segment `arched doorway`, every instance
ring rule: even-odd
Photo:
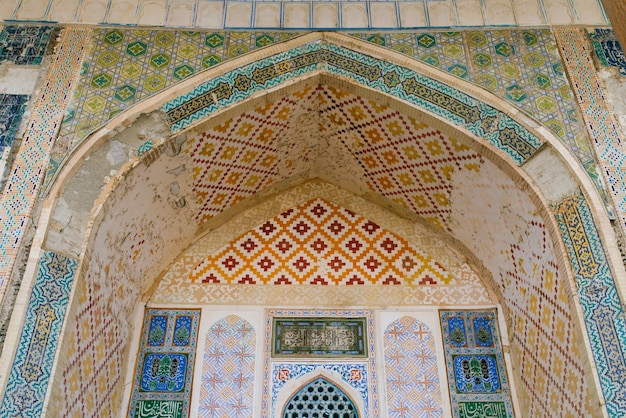
[[[110,183],[90,224],[79,276],[62,347],[70,359],[56,370],[57,387],[70,387],[72,381],[83,381],[73,357],[92,358],[91,348],[72,351],[70,347],[115,347],[104,360],[108,394],[116,400],[122,396],[121,383],[132,325],[114,318],[127,316],[136,308],[138,299],[151,294],[155,279],[188,243],[264,196],[279,193],[305,178],[333,174],[340,186],[369,198],[410,219],[423,218],[437,234],[446,234],[475,268],[481,271],[491,290],[505,308],[509,329],[516,330],[511,350],[523,369],[533,370],[520,381],[524,404],[547,411],[550,402],[532,389],[534,385],[554,380],[554,399],[565,400],[574,414],[588,408],[587,399],[595,399],[594,382],[580,325],[562,244],[549,206],[539,192],[537,173],[518,167],[540,153],[568,173],[564,160],[541,143],[544,139],[496,108],[493,97],[480,101],[439,81],[426,79],[392,63],[395,58],[370,46],[364,50],[389,62],[352,52],[335,34],[329,43],[307,44],[299,40],[300,50],[287,42],[284,53],[294,60],[273,61],[270,67],[259,60],[239,73],[232,72],[231,95],[225,94],[224,81],[217,76],[195,92],[172,100],[162,107],[174,133],[168,141],[127,166],[123,173]],[[288,165],[303,159],[290,159],[288,149],[282,149],[280,170],[265,176],[257,189],[248,189],[237,179],[239,191],[223,197],[203,181],[211,181],[207,161],[199,156],[194,162],[199,178],[181,171],[181,158],[190,158],[189,146],[211,143],[202,127],[193,123],[211,115],[209,130],[224,130],[232,116],[279,101],[302,90],[320,85],[333,87],[340,101],[344,91],[373,108],[383,106],[406,117],[407,125],[398,125],[417,138],[423,128],[434,142],[422,150],[448,152],[475,160],[476,165],[456,164],[449,179],[440,165],[438,175],[415,172],[407,180],[423,185],[432,178],[444,193],[416,193],[398,177],[387,189],[384,175],[367,166],[366,155],[350,152],[361,144],[359,139],[339,129],[338,119],[332,120],[333,136],[336,153],[316,153],[318,166]],[[553,357],[553,347],[572,355],[564,368],[585,376],[570,390],[567,375],[533,367],[544,351]],[[70,410],[83,402],[81,392],[71,389],[51,395]],[[100,323],[106,317],[106,333],[92,336],[81,324]],[[558,307],[556,316],[537,322],[536,318],[545,315],[538,302]],[[536,336],[549,334],[555,329],[565,330],[549,345]],[[151,202],[150,216],[131,203],[139,200]],[[290,120],[286,129],[294,131],[307,117]],[[547,283],[553,293],[546,298],[536,290]],[[221,107],[241,101],[241,107],[220,111]],[[576,179],[565,188],[568,193],[576,190]],[[381,153],[377,163],[391,165]],[[320,145],[319,139],[297,144]],[[292,148],[299,157],[305,148]],[[338,176],[344,167],[355,168]],[[213,194],[201,199],[207,189]],[[478,190],[489,190],[490,194],[482,195]],[[181,88],[191,87],[194,79]]]

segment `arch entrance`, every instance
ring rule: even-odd
[[[61,416],[86,403],[87,388],[105,380],[109,398],[123,399],[123,384],[132,338],[139,326],[124,320],[145,303],[177,304],[182,300],[217,304],[226,293],[239,303],[247,296],[254,296],[263,307],[268,300],[288,300],[295,292],[286,287],[197,282],[169,267],[191,245],[226,224],[229,219],[255,210],[263,201],[266,219],[302,202],[293,191],[339,188],[359,198],[353,206],[359,214],[368,203],[387,209],[382,223],[393,228],[392,218],[407,221],[405,237],[418,225],[446,245],[487,284],[490,300],[501,305],[511,337],[510,354],[522,372],[515,375],[520,401],[534,416],[549,415],[551,398],[574,416],[584,416],[598,395],[574,295],[570,270],[546,194],[552,203],[578,193],[580,183],[568,167],[570,160],[529,120],[495,98],[417,64],[393,64],[399,59],[391,53],[364,46],[365,54],[356,53],[340,35],[316,35],[285,43],[283,50],[269,58],[258,54],[229,64],[187,82],[151,102],[142,110],[162,109],[149,117],[168,128],[168,140],[124,166],[97,198],[94,215],[76,206],[74,214],[85,221],[77,235],[86,239],[60,350],[68,359],[59,362],[53,378],[55,388],[48,409]],[[100,173],[97,136],[75,158],[93,157],[61,174],[52,195],[67,202],[84,172]],[[565,172],[562,190],[543,189],[533,161],[542,160]],[[344,301],[353,296],[353,290],[333,289],[339,297],[331,300],[325,287],[312,285],[305,294],[321,300]],[[388,291],[384,297],[418,299],[431,292],[419,288],[407,293]],[[70,243],[51,230],[46,245],[63,252]],[[92,377],[86,378],[79,369],[86,356],[97,363]],[[223,236],[213,235],[208,245],[217,250],[231,232],[222,230]],[[241,232],[255,228],[249,217],[241,216]],[[102,347],[107,356],[95,356],[89,347]],[[473,95],[461,92],[451,85],[460,85]],[[81,391],[70,389],[84,379]],[[100,324],[98,329],[90,333],[90,323]],[[570,371],[581,378],[570,379]]]

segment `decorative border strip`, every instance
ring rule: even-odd
[[[55,59],[44,81],[41,93],[33,109],[31,118],[10,175],[0,198],[0,218],[2,226],[0,234],[0,300],[3,299],[21,243],[24,229],[30,219],[32,210],[47,167],[50,152],[63,118],[64,111],[70,99],[80,68],[84,50],[91,33],[90,29],[68,28],[63,30]]]
[[[268,418],[270,415],[270,409],[274,408],[275,395],[274,391],[269,389],[274,387],[274,378],[278,376],[273,373],[273,365],[277,363],[272,361],[271,354],[273,317],[307,317],[344,318],[365,317],[367,326],[367,341],[369,358],[362,361],[369,369],[369,399],[363,399],[367,402],[366,407],[369,411],[365,416],[379,416],[378,387],[378,377],[375,346],[375,339],[374,334],[375,330],[373,312],[366,310],[295,310],[268,310],[265,320],[264,345],[264,354],[262,406],[263,418]],[[279,359],[279,363],[284,363],[285,359]]]
[[[166,113],[172,132],[179,132],[221,108],[240,102],[255,93],[278,85],[288,80],[323,68],[331,74],[349,78],[357,83],[409,102],[481,137],[509,155],[518,164],[523,164],[542,144],[541,140],[504,113],[454,88],[432,79],[418,74],[413,70],[367,56],[343,47],[324,42],[317,42],[289,50],[244,66],[215,78],[163,105],[161,109]]]
[[[621,417],[626,408],[626,329],[625,312],[620,300],[605,253],[588,205],[582,194],[566,199],[554,207],[555,213],[574,273],[580,302],[582,307],[587,330],[609,415],[613,417]]]
[[[76,260],[51,252],[44,252],[40,258],[38,271],[34,287],[30,296],[24,327],[22,329],[19,343],[10,373],[9,380],[2,403],[1,409],[4,416],[41,416],[58,341],[77,265]]]

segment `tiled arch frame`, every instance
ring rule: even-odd
[[[616,285],[612,275],[619,264],[615,248],[602,245],[601,237],[610,237],[609,221],[602,215],[601,203],[593,187],[565,149],[548,131],[503,101],[477,87],[431,69],[412,60],[338,34],[317,33],[305,36],[249,55],[202,74],[134,108],[113,120],[74,154],[54,185],[47,204],[52,205],[54,197],[74,173],[72,162],[80,161],[103,140],[111,129],[141,113],[159,106],[167,114],[173,133],[183,131],[198,121],[217,114],[223,109],[299,79],[321,74],[374,92],[380,97],[388,97],[410,108],[419,108],[441,122],[438,126],[445,131],[462,131],[475,140],[475,146],[524,187],[530,189],[538,207],[543,208],[545,219],[551,219],[550,207],[520,166],[543,151],[545,141],[560,155],[560,159],[575,172],[584,192],[565,209],[555,206],[560,224],[548,222],[552,230],[552,241],[559,242],[559,227],[569,252],[561,251],[563,259],[569,258],[570,267],[561,259],[565,271],[574,270],[581,285],[570,293],[578,292],[580,299],[586,298],[585,279],[594,285],[603,284],[609,299],[582,301],[582,311],[590,338],[587,349],[592,345],[595,361],[600,375],[608,371],[608,380],[600,381],[609,413],[614,416],[621,406],[623,389],[613,383],[624,376],[624,326],[619,296],[622,292]],[[138,162],[132,160],[108,186],[100,198],[104,200]],[[90,250],[82,259],[75,281],[77,287],[86,280]],[[607,315],[591,315],[599,302],[607,308]],[[585,269],[590,253],[593,261],[603,267],[599,270]],[[580,247],[580,236],[587,237],[586,246]],[[191,103],[199,111],[189,112],[187,106]],[[86,247],[92,246],[93,238],[87,238]],[[155,158],[155,153],[148,153],[143,158]],[[96,212],[91,220],[100,220]],[[557,253],[564,246],[557,243]],[[608,332],[599,333],[609,325]],[[179,91],[190,91],[182,96]],[[54,335],[59,342],[62,336]]]

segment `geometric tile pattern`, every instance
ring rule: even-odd
[[[167,416],[174,418],[185,418],[189,416],[189,405],[200,316],[200,310],[145,309],[144,320],[129,410],[129,417],[140,418]]]
[[[322,369],[331,372],[353,388],[360,394],[365,408],[364,417],[379,416],[377,359],[375,353],[376,342],[374,337],[375,329],[373,312],[365,310],[293,310],[268,310],[265,320],[264,347],[263,391],[262,402],[263,418],[277,416],[277,408],[283,407],[275,404],[278,394],[287,381],[296,379],[306,374]],[[274,319],[279,317],[298,318],[307,317],[344,319],[360,317],[366,318],[367,324],[367,346],[368,358],[358,361],[344,362],[335,364],[330,362],[321,363],[301,361],[294,363],[286,363],[283,358],[276,362],[272,361],[272,331]],[[340,382],[334,381],[335,386]]]
[[[140,30],[115,28],[94,30],[88,53],[83,65],[80,77],[80,86],[67,109],[59,137],[52,155],[52,167],[56,167],[69,150],[117,114],[137,103],[203,70],[259,48],[288,39],[296,34],[284,32],[270,33],[237,32],[230,34],[206,32]]]
[[[8,280],[16,258],[24,229],[30,218],[33,205],[47,165],[49,153],[62,118],[63,112],[73,86],[82,55],[85,42],[89,35],[89,29],[63,29],[58,46],[58,51],[45,79],[38,99],[34,105],[26,132],[4,190],[0,202],[0,257],[0,300],[4,296]]]
[[[442,311],[440,313],[449,382],[453,416],[510,418],[514,417],[508,383],[495,312],[495,310],[483,311]],[[484,413],[491,410],[491,414]]]
[[[167,115],[172,131],[176,132],[222,108],[241,101],[254,93],[277,85],[297,76],[309,73],[322,67],[332,75],[347,77],[356,83],[396,97],[432,113],[483,138],[507,154],[516,163],[521,164],[532,155],[542,144],[541,140],[504,113],[450,86],[419,74],[412,70],[382,60],[378,60],[349,49],[326,42],[318,42],[301,46],[257,61],[212,79],[198,86],[194,90],[164,104],[161,108]]]
[[[593,50],[589,44],[588,34],[581,29],[555,29],[554,32],[564,60],[564,65],[571,80],[588,130],[592,136],[598,164],[610,191],[610,197],[615,208],[615,214],[622,231],[626,231],[626,156],[622,144],[617,123],[607,103],[603,93],[605,88],[597,73],[593,57]]]
[[[6,147],[10,146],[19,128],[29,97],[28,95],[18,95],[0,94],[0,153],[2,153]]]
[[[606,67],[617,67],[619,74],[626,77],[626,58],[622,48],[617,39],[613,30],[611,29],[595,29],[595,32],[590,34],[597,56],[602,65]]]
[[[335,175],[326,167],[322,171],[330,178],[341,178],[348,165],[354,168],[353,180],[412,210],[434,225],[446,227],[451,209],[452,179],[456,172],[465,170],[480,171],[481,156],[461,142],[382,104],[362,98],[331,86],[320,86],[310,89],[305,89],[247,112],[203,132],[196,137],[190,155],[193,162],[195,200],[202,203],[196,218],[202,222],[275,182],[314,168],[323,155],[316,148],[331,149],[327,153],[346,156]],[[303,120],[308,120],[308,136],[305,140],[296,134],[303,129]],[[311,146],[316,138],[309,133],[317,131],[322,145]]]
[[[25,323],[21,333],[17,350],[11,369],[7,386],[1,406],[3,417],[39,416],[42,414],[44,400],[55,355],[59,337],[78,261],[52,252],[43,252],[39,262],[39,267],[27,309]]]
[[[387,389],[387,403],[390,416],[407,416],[425,418],[432,418],[444,416],[441,404],[441,393],[434,339],[432,333],[425,324],[409,316],[405,316],[391,323],[385,330],[384,341],[385,365]]]
[[[445,32],[415,32],[359,33],[350,35],[409,56],[447,72],[475,83],[499,96],[540,121],[566,144],[583,165],[600,190],[604,190],[595,165],[594,154],[571,88],[568,83],[554,37],[549,29],[513,30]]]
[[[9,61],[18,65],[36,65],[40,64],[47,47],[53,27],[49,26],[12,26],[6,26],[0,30],[0,62],[5,61]]]
[[[613,417],[623,416],[626,406],[626,326],[624,306],[622,304],[588,205],[582,194],[564,200],[554,207],[555,212],[574,272],[578,293],[597,370],[609,415]]]
[[[322,199],[314,199],[279,215],[237,238],[216,254],[210,255],[192,271],[190,282],[254,284],[365,285],[381,284],[386,285],[448,285],[454,282],[450,274],[431,258],[410,247],[406,240],[383,229],[378,225],[349,211]]]
[[[245,320],[235,315],[230,315],[213,324],[207,333],[205,351],[203,356],[202,379],[200,383],[200,399],[198,407],[199,416],[205,418],[217,416],[252,416],[254,395],[256,333],[253,327]]]

